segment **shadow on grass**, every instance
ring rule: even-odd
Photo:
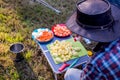
[[[0,64],[0,80],[6,80],[4,78],[4,74],[5,70],[4,66]]]
[[[14,65],[19,75],[20,79],[21,80],[38,80],[38,79],[34,72],[30,66],[26,59],[23,60],[19,62],[15,62],[14,60]]]

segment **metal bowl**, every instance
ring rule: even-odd
[[[16,44],[12,44],[10,47],[10,51],[13,53],[21,53],[24,49],[24,45],[21,43],[14,43]]]
[[[24,49],[24,45],[21,43],[15,43],[10,46],[10,51],[15,54],[10,55],[12,56],[10,57],[14,60],[12,61],[19,62],[24,59],[23,55],[22,54]]]

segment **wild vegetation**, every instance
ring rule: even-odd
[[[0,0],[0,80],[54,80],[54,77],[51,68],[50,68],[48,63],[42,53],[37,44],[32,40],[31,35],[31,34],[33,30],[38,28],[43,27],[51,28],[52,25],[60,23],[65,23],[65,22],[72,12],[74,11],[75,7],[76,0],[45,0],[54,7],[58,9],[62,12],[61,14],[57,14],[53,11],[50,9],[46,7],[41,4],[36,3],[32,2],[29,0]],[[24,53],[24,60],[18,63],[14,62],[13,61],[11,57],[11,56],[15,55],[9,51],[9,48],[11,44],[16,43],[16,42],[20,42],[24,44],[25,48]],[[62,78],[63,77],[59,76],[59,80],[62,80]]]

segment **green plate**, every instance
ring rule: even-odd
[[[76,47],[80,47],[81,51],[80,49],[80,52],[78,52],[78,56],[76,57],[72,56],[70,60],[73,59],[83,56],[87,55],[87,51],[83,45],[82,46],[81,42],[77,41],[75,42],[73,39],[73,38],[65,40],[68,41],[72,43],[73,48]],[[47,47],[51,54],[50,48],[50,45],[52,44],[48,44]],[[60,62],[55,61],[54,57],[52,57],[54,61],[56,64],[59,64]],[[52,56],[52,54],[50,55]],[[65,60],[65,62],[66,62],[66,61]]]

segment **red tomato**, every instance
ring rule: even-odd
[[[69,36],[71,33],[71,31],[64,25],[66,24],[59,24],[55,25],[52,29],[55,35],[61,37]]]

